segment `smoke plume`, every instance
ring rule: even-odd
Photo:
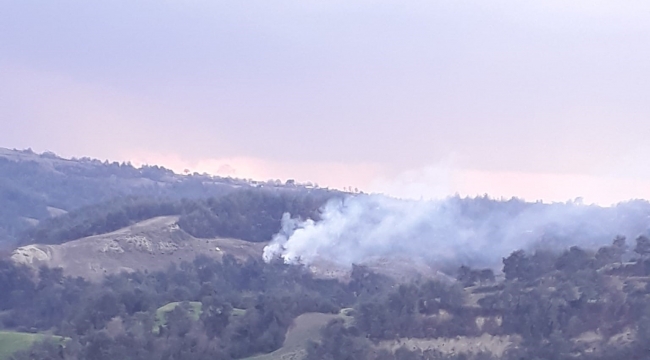
[[[378,195],[360,195],[330,201],[321,209],[321,218],[317,221],[296,219],[285,213],[281,230],[264,250],[265,261],[281,258],[287,263],[311,264],[322,259],[343,266],[363,263],[372,259],[396,257],[443,264],[467,264],[475,266],[496,266],[514,250],[541,247],[559,250],[576,245],[590,248],[609,244],[617,234],[633,238],[648,230],[650,204],[644,201],[633,201],[606,208],[593,205],[588,206],[577,203],[527,203],[520,200],[498,201],[485,197],[472,199],[450,198],[443,201],[422,201],[400,200]]]

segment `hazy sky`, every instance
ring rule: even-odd
[[[539,1],[350,1],[224,1],[206,0],[169,1],[0,1],[0,147],[51,150],[61,155],[164,164],[173,168],[255,178],[294,178],[334,186],[351,186],[409,196],[451,193],[517,195],[530,199],[563,200],[583,195],[588,201],[609,202],[635,197],[650,198],[650,19],[650,1],[549,0]]]

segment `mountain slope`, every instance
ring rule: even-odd
[[[145,199],[161,199],[175,201],[182,199],[204,199],[223,196],[237,189],[258,188],[300,191],[311,187],[299,186],[292,181],[282,184],[276,181],[259,182],[212,176],[204,174],[179,175],[170,170],[157,166],[145,166],[137,168],[128,163],[104,162],[91,158],[65,159],[50,153],[37,154],[30,150],[12,150],[0,148],[0,220],[0,247],[9,247],[17,241],[25,231],[45,220],[82,208],[126,197]]]
[[[110,233],[88,237],[58,245],[50,245],[32,244],[15,249],[12,255],[13,261],[37,268],[43,265],[50,267],[61,267],[66,275],[83,277],[92,280],[101,280],[105,275],[128,271],[146,270],[151,271],[164,269],[171,264],[194,260],[200,254],[220,260],[226,253],[243,260],[250,256],[260,258],[264,244],[224,238],[199,239],[191,236],[177,226],[178,216],[167,216],[150,219]]]

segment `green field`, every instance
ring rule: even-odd
[[[10,331],[0,331],[0,360],[7,360],[15,352],[28,349],[34,342],[50,339],[61,341],[61,337],[38,334],[14,332]]]
[[[160,331],[160,328],[166,326],[166,318],[168,313],[172,311],[182,303],[180,302],[173,302],[165,305],[161,307],[156,310],[156,317],[154,325],[154,332],[157,333]],[[193,320],[197,320],[200,318],[202,305],[200,302],[189,302],[190,308],[189,312]]]
[[[172,302],[161,307],[156,310],[156,319],[154,325],[154,332],[157,333],[160,331],[160,328],[166,325],[166,317],[168,313],[172,311],[182,303],[180,302]],[[202,306],[201,302],[189,302],[190,308],[190,314],[193,320],[199,320],[200,316],[202,312]],[[234,308],[232,311],[231,316],[234,317],[242,316],[246,313],[245,309]]]
[[[246,313],[246,310],[245,309],[233,308],[231,315],[231,317],[235,317],[242,316]]]

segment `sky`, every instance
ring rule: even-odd
[[[178,171],[187,170],[259,180],[291,178],[337,188],[350,187],[402,197],[434,197],[457,193],[464,195],[518,196],[530,200],[561,201],[582,197],[588,202],[607,204],[632,198],[650,198],[650,65],[650,1],[561,0],[531,1],[481,0],[373,1],[369,0],[277,1],[160,0],[154,1],[0,1],[0,147],[52,151],[60,155],[164,165]]]

